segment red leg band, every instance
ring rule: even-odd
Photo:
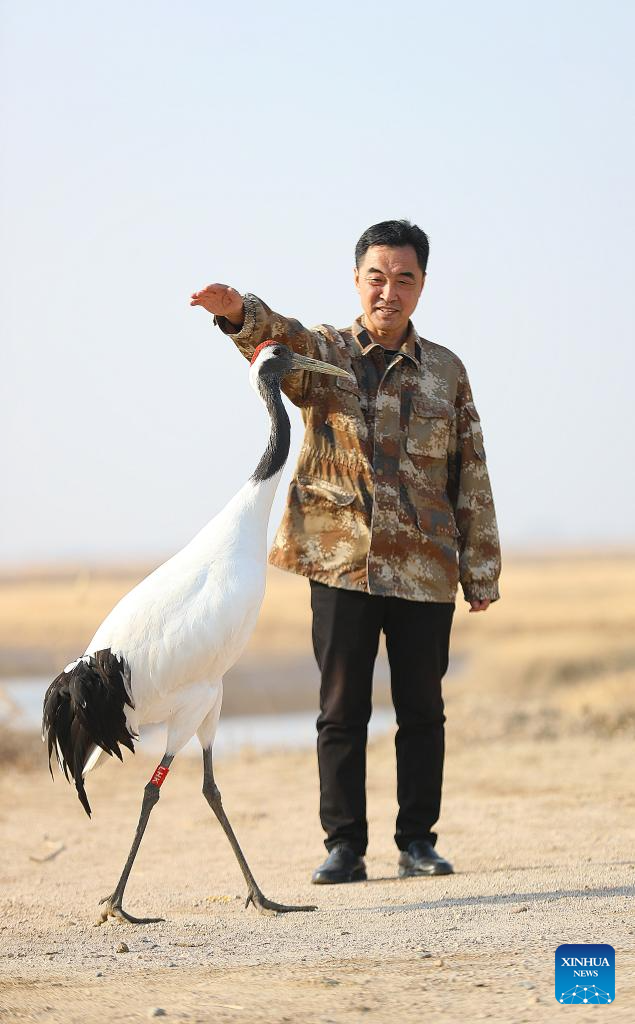
[[[150,782],[160,788],[166,777],[170,769],[160,764],[155,770]]]

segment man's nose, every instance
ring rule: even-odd
[[[386,281],[382,289],[381,296],[383,300],[388,303],[396,298],[396,289],[395,284],[389,281]]]

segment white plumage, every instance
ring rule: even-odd
[[[176,755],[197,731],[203,747],[213,743],[217,717],[212,714],[222,695],[222,677],[240,656],[254,628],[265,592],[267,529],[270,510],[280,473],[261,484],[249,480],[227,506],[184,548],[123,597],[100,626],[86,649],[87,655],[109,647],[113,653],[123,655],[130,668],[132,708],[126,706],[126,718],[131,731],[137,734],[141,725],[167,723],[166,752]]]
[[[134,919],[121,908],[125,886],[153,806],[173,758],[196,733],[203,748],[205,796],[227,834],[248,885],[248,899],[264,912],[314,909],[279,905],[264,897],[255,882],[225,814],[212,770],[212,748],[221,709],[223,675],[239,658],[255,626],[265,589],[268,518],[289,448],[290,424],[280,396],[280,380],[286,372],[299,369],[349,377],[345,370],[294,353],[282,344],[267,342],[255,351],[249,380],[264,401],[271,418],[270,442],[253,475],[222,511],[203,528],[188,545],[152,573],[119,601],[97,630],[81,659],[70,664],[52,683],[45,698],[43,730],[49,745],[49,758],[54,750],[63,771],[73,776],[82,805],[90,812],[83,779],[106,752],[120,755],[119,743],[131,748],[142,724],[167,724],[166,753],[145,789],[137,833],[126,865],[115,891],[102,902],[101,921],[110,915],[139,924],[154,919]]]

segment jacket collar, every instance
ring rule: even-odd
[[[414,363],[419,368],[421,364],[421,344],[420,339],[411,321],[408,321],[408,332],[399,350],[400,354]],[[352,335],[359,346],[363,355],[367,355],[372,349],[379,349],[383,348],[378,342],[372,340],[364,327],[362,315],[355,320],[352,326]]]

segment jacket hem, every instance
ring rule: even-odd
[[[367,579],[362,579],[358,582],[353,582],[349,580],[342,580],[340,576],[332,571],[321,571],[302,566],[296,563],[290,564],[283,560],[278,561],[272,551],[268,559],[269,564],[277,568],[335,588],[364,593],[370,596],[385,597],[390,597],[422,603],[456,603],[456,589],[454,592],[432,593],[417,595],[397,589],[388,588],[380,591],[370,591]]]

